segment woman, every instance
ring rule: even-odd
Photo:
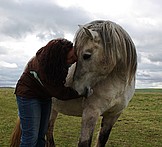
[[[66,77],[68,72],[69,65],[74,63],[77,59],[76,55],[74,54],[73,43],[65,39],[56,39],[50,41],[47,45],[38,50],[36,54],[28,63],[25,69],[16,86],[15,92],[17,100],[19,114],[22,133],[21,138],[21,142],[20,147],[45,147],[45,134],[47,130],[51,107],[51,97],[55,97],[61,100],[66,100],[73,99],[81,97],[75,90],[69,87],[64,87]]]

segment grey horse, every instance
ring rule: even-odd
[[[93,133],[97,120],[101,115],[102,119],[101,128],[99,133],[97,142],[96,147],[104,147],[109,137],[109,135],[113,126],[121,114],[123,110],[128,104],[134,94],[135,88],[135,77],[137,65],[137,60],[136,49],[134,44],[131,38],[128,34],[122,27],[115,23],[110,21],[99,21],[94,21],[84,25],[80,27],[75,36],[74,43],[75,50],[78,56],[78,60],[77,64],[72,66],[69,71],[66,84],[73,87],[75,89],[80,93],[83,93],[85,89],[93,89],[93,94],[87,98],[81,98],[73,100],[65,101],[61,101],[53,97],[53,104],[47,137],[47,147],[54,147],[55,145],[53,138],[54,123],[57,117],[57,113],[62,113],[66,115],[74,116],[78,116],[82,117],[81,130],[81,135],[79,140],[78,147],[90,147],[91,145]]]

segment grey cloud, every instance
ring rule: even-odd
[[[148,58],[151,60],[149,61],[156,62],[161,62],[162,65],[162,52],[160,53],[153,53],[148,56]]]
[[[41,40],[51,40],[51,38],[60,38],[64,36],[63,32],[59,32],[57,29],[55,32],[52,31],[40,32],[35,36]]]
[[[152,27],[148,28],[147,27],[143,25],[142,27],[137,25],[133,27],[130,27],[129,25],[129,29],[131,33],[132,38],[133,38],[136,45],[137,50],[139,51],[143,51],[152,52],[159,51],[159,49],[162,49],[162,43],[161,45],[162,39],[162,32],[161,28],[155,28],[155,26],[150,26]],[[162,23],[161,24],[162,26]]]
[[[1,72],[0,76],[0,80],[1,78],[0,83],[0,87],[11,87],[9,86],[14,87],[17,81],[20,76],[21,72],[22,72],[21,69],[16,68],[16,69],[1,68],[0,69],[0,74]]]
[[[161,77],[162,73],[162,69],[161,71],[151,70],[150,69],[148,70],[144,69],[146,70],[138,70],[137,77],[137,84],[139,88],[142,87],[147,87],[148,84],[150,88],[151,87],[155,87],[155,88],[160,86],[161,84],[162,86],[162,75]]]
[[[7,36],[9,36],[13,38],[19,38],[24,37],[28,34],[26,33],[32,33],[32,27],[30,23],[26,21],[20,20],[18,19],[20,18],[8,18],[8,20],[4,23],[4,27],[2,28],[1,29],[1,33]]]
[[[140,72],[138,72],[137,75],[139,78],[138,77],[139,80],[144,77],[147,78],[151,77],[149,74],[149,73],[142,71]]]
[[[4,55],[8,54],[8,50],[3,46],[0,46],[0,56],[3,55]]]
[[[55,34],[59,34],[60,31],[64,32],[64,30],[71,32],[74,32],[77,27],[78,23],[82,23],[89,20],[91,18],[90,17],[87,12],[82,10],[82,9],[76,7],[64,8],[60,7],[53,3],[49,3],[45,1],[42,1],[38,3],[38,1],[22,1],[19,3],[12,1],[7,0],[2,3],[1,4],[0,9],[2,13],[4,21],[3,22],[3,27],[0,28],[0,31],[5,35],[6,35],[17,38],[22,37],[30,33],[34,32],[38,32],[38,36],[45,31],[51,32],[55,32]]]
[[[153,71],[157,71],[155,72],[159,71],[162,71],[162,64],[158,64],[148,63],[139,63],[138,66],[138,70],[144,70],[148,71],[146,70]]]
[[[160,67],[162,67],[162,51],[158,51],[152,52],[154,51],[150,52],[145,52],[147,51],[143,52],[145,51],[141,52],[139,50],[138,55],[138,62],[140,66],[140,64],[144,64],[142,61],[144,57],[146,59],[151,62],[146,64],[148,65],[146,66],[150,65],[154,66],[153,65]]]

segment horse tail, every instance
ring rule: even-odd
[[[15,128],[14,129],[12,133],[10,143],[10,147],[19,147],[20,145],[21,132],[20,123],[20,118],[18,117]]]

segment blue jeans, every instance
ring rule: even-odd
[[[52,101],[51,98],[42,100],[37,98],[33,99],[16,96],[17,98],[18,110],[20,119],[21,131],[22,129],[21,142],[20,147],[45,147],[45,135],[47,131],[48,127],[48,123],[50,115],[51,109],[51,105]]]

